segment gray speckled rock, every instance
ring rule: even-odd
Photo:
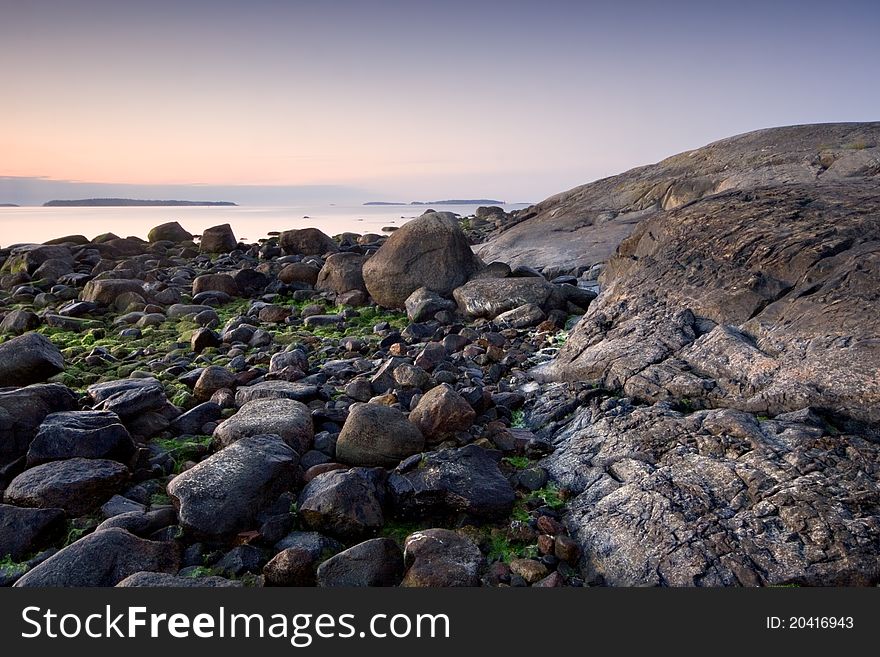
[[[15,587],[111,587],[132,574],[143,571],[174,573],[179,569],[179,550],[175,543],[150,541],[139,538],[122,529],[114,528],[92,533],[63,549],[28,572],[15,583]]]
[[[122,425],[118,416],[114,413],[103,411],[75,411],[50,414],[45,418],[29,448],[27,455],[27,463],[29,467],[50,461],[77,457],[116,460],[127,464],[135,450],[135,445],[127,429]]]
[[[289,399],[270,399],[254,399],[244,404],[235,415],[220,424],[214,432],[213,437],[224,447],[244,437],[265,434],[277,434],[299,454],[303,454],[310,449],[314,436],[314,427],[309,409],[303,403]]]
[[[27,333],[0,344],[0,387],[17,386],[23,386],[44,381],[50,377],[64,370],[64,359],[60,351],[50,340],[38,333]]]
[[[252,527],[260,511],[293,485],[296,476],[297,454],[280,436],[263,435],[242,438],[176,477],[168,484],[167,491],[179,510],[180,524],[197,535],[216,537],[229,535]]]
[[[82,515],[100,506],[123,486],[129,480],[129,471],[127,467],[115,461],[100,459],[71,458],[67,460],[50,462],[28,469],[13,479],[6,490],[4,499],[16,505],[44,508],[61,508],[73,515]]]

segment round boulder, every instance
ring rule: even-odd
[[[363,275],[367,290],[376,302],[385,307],[403,308],[406,300],[418,288],[425,287],[441,295],[449,295],[483,267],[483,263],[473,252],[455,217],[450,213],[426,213],[426,214],[405,224],[391,235],[375,254],[366,261],[363,268]]]
[[[339,248],[335,241],[323,232],[315,228],[305,228],[305,229],[285,231],[281,233],[279,242],[284,254],[319,255],[338,252]]]
[[[150,243],[162,241],[181,242],[191,242],[194,236],[184,229],[177,221],[165,223],[150,229],[147,238]]]
[[[396,466],[403,458],[422,452],[426,443],[420,430],[397,409],[379,404],[353,404],[336,444],[336,455],[339,460],[353,465],[391,467]]]

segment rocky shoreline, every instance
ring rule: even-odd
[[[76,236],[0,250],[0,580],[14,586],[654,586],[877,585],[880,581],[880,313],[880,123],[783,128],[737,137],[565,193],[512,216],[489,206],[466,218],[431,210],[387,236],[287,231],[252,244],[240,244],[228,225],[210,228],[198,239],[174,222],[153,228],[148,239]]]
[[[3,583],[19,586],[252,585],[581,585],[578,547],[560,521],[565,492],[550,482],[539,462],[552,447],[524,425],[526,370],[548,358],[596,294],[565,281],[551,283],[535,272],[481,264],[453,214],[429,212],[389,236],[345,234],[334,239],[314,229],[288,231],[255,244],[239,244],[228,225],[208,229],[197,242],[177,223],[156,227],[147,242],[108,235],[91,241],[73,237],[2,251],[3,341],[0,345],[0,416],[3,503],[0,507],[0,546]]]

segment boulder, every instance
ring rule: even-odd
[[[177,221],[165,223],[152,228],[149,232],[147,238],[150,243],[162,241],[179,242],[189,242],[193,240],[193,235],[186,231]]]
[[[557,448],[543,463],[559,486],[571,492],[562,518],[582,549],[582,567],[588,583],[616,586],[777,586],[874,586],[880,579],[878,510],[880,506],[880,445],[861,436],[829,431],[815,415],[799,414],[791,419],[760,419],[749,413],[731,409],[702,410],[683,415],[666,402],[638,407],[623,399],[582,408],[553,438]]]
[[[240,294],[240,290],[234,279],[228,274],[205,274],[197,277],[193,280],[192,287],[192,294],[195,295],[205,292],[220,292],[231,297],[238,297]]]
[[[199,536],[214,537],[228,536],[253,527],[260,512],[295,483],[298,455],[279,436],[263,435],[242,438],[174,478],[168,485],[167,491],[179,511],[180,525]]]
[[[97,508],[122,488],[129,478],[129,471],[127,467],[115,461],[100,459],[73,458],[68,460],[48,462],[26,470],[12,480],[5,492],[4,500],[15,505],[42,508],[60,508],[74,516],[83,515]]]
[[[29,445],[46,416],[51,413],[76,409],[78,405],[76,395],[68,388],[60,384],[37,384],[14,390],[0,391],[0,468],[25,455]]]
[[[347,539],[377,532],[384,524],[383,508],[385,503],[385,472],[379,468],[353,468],[349,470],[334,470],[317,476],[306,485],[299,496],[298,509],[299,516],[306,526],[314,530]]]
[[[75,411],[50,414],[45,418],[27,452],[27,466],[31,467],[50,461],[79,457],[95,459],[110,459],[124,463],[128,463],[135,451],[135,444],[126,428],[122,425],[118,416],[114,413],[103,411]]]
[[[236,249],[237,245],[237,241],[229,223],[217,226],[208,228],[202,234],[199,248],[201,253],[228,253]]]
[[[366,292],[362,271],[364,259],[359,253],[336,253],[328,257],[318,276],[315,287],[319,291],[341,294],[352,291],[359,291]]]
[[[23,386],[44,381],[48,378],[64,370],[64,359],[59,349],[49,340],[41,334],[32,332],[19,336],[0,344],[0,387]]]
[[[11,310],[0,322],[0,333],[15,335],[19,335],[35,329],[40,326],[40,318],[35,313],[25,310]]]
[[[468,539],[451,530],[436,528],[415,532],[406,538],[404,546],[404,564],[407,569],[401,585],[405,587],[474,587],[480,585],[480,571],[484,563],[484,558],[478,546]]]
[[[416,406],[410,414],[409,421],[416,426],[428,441],[435,444],[454,436],[456,432],[469,430],[477,414],[467,401],[448,384],[444,383],[431,389],[423,395]]]
[[[73,263],[72,251],[67,246],[55,245],[40,245],[30,244],[16,247],[12,249],[10,256],[0,267],[0,273],[25,273],[32,274],[40,265],[49,260],[64,260]]]
[[[510,514],[515,498],[514,490],[498,468],[500,453],[491,452],[472,444],[458,449],[447,449],[412,457],[398,466],[389,476],[388,485],[396,512],[403,517],[449,519],[461,515],[479,522],[506,517]]]
[[[203,434],[203,428],[206,424],[215,422],[221,419],[222,413],[222,409],[219,404],[212,401],[209,401],[199,404],[190,410],[182,414],[171,422],[170,429],[178,435],[199,435]]]
[[[402,577],[404,568],[402,551],[396,542],[388,538],[374,538],[358,544],[323,562],[319,567],[317,573],[317,584],[321,587],[389,587],[398,585]]]
[[[302,548],[288,548],[277,553],[265,566],[262,572],[266,586],[314,586],[316,582],[316,573],[319,561],[309,550]]]
[[[227,368],[220,366],[208,366],[203,369],[193,389],[193,393],[196,399],[200,401],[208,401],[216,391],[234,387],[236,382],[235,374]]]
[[[440,213],[432,212],[408,222],[392,234],[379,250],[366,261],[363,268],[363,275],[367,290],[376,302],[385,307],[403,308],[406,300],[416,289],[424,287],[441,295],[448,295],[482,268],[483,264],[473,252],[455,217],[450,213]]]
[[[137,379],[126,379],[94,384],[85,389],[93,401],[95,410],[100,410],[115,413],[125,421],[148,412],[161,409],[168,403],[163,386],[157,379],[150,377]]]
[[[104,279],[94,279],[86,283],[81,296],[81,300],[106,306],[114,306],[118,299],[129,293],[143,297],[144,293],[143,281],[130,279],[116,279],[106,278]]]
[[[121,529],[116,528],[92,533],[61,550],[29,571],[15,583],[15,587],[111,587],[133,574],[141,571],[176,573],[179,567],[179,549],[174,543],[150,541],[139,538]]]
[[[337,252],[339,248],[335,241],[323,232],[315,228],[307,228],[303,229],[285,231],[280,234],[279,242],[284,254],[291,255],[320,255]]]
[[[454,290],[453,295],[461,312],[471,317],[483,317],[490,319],[524,305],[535,305],[542,309],[548,310],[561,307],[564,301],[556,286],[542,278],[532,277],[523,278],[481,279],[473,280]]]
[[[424,450],[425,440],[420,431],[397,409],[379,404],[355,404],[349,409],[349,413],[336,444],[336,458],[351,465],[393,467],[405,458]]]
[[[508,328],[521,329],[536,326],[546,319],[546,315],[539,305],[529,303],[518,307],[500,314],[495,317],[495,323],[501,327]]]
[[[40,551],[62,536],[65,528],[65,512],[57,508],[25,508],[0,503],[0,554],[17,562],[28,556]]]
[[[420,287],[412,292],[407,298],[404,303],[408,318],[414,322],[420,322],[429,320],[433,318],[435,314],[441,311],[450,311],[455,310],[456,304],[453,300],[446,299],[425,287]]]
[[[314,427],[309,408],[302,403],[291,399],[257,399],[243,404],[236,414],[219,425],[213,435],[215,439],[224,448],[245,437],[266,434],[274,434],[279,436],[299,454],[303,454],[310,449],[314,438]]]
[[[301,283],[313,287],[316,283],[320,272],[320,268],[310,263],[300,262],[286,264],[278,275],[278,279],[285,284]]]
[[[231,276],[240,294],[246,297],[255,297],[259,295],[264,291],[270,280],[267,275],[254,269],[245,268],[232,272]]]

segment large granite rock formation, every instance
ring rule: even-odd
[[[762,130],[721,140],[702,148],[673,156],[655,164],[641,167],[560,193],[519,212],[475,251],[485,261],[501,260],[516,265],[570,269],[606,261],[618,245],[642,221],[714,194],[730,190],[791,183],[815,185],[854,178],[877,178],[880,173],[880,126],[879,122],[805,125]]]
[[[591,381],[647,402],[685,398],[692,406],[725,406],[770,415],[812,407],[838,422],[880,423],[880,313],[880,199],[875,181],[852,181],[819,186],[791,185],[724,193],[651,219],[641,224],[610,262],[603,279],[605,288],[552,364],[537,372],[545,378]]]

